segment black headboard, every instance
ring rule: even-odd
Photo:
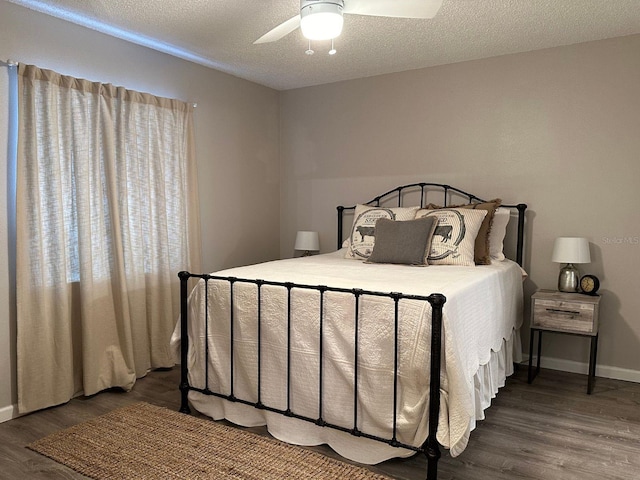
[[[480,203],[488,201],[447,184],[429,183],[414,183],[397,187],[378,196],[363,204],[375,206],[395,206],[402,207],[404,199],[411,196],[413,206],[418,205],[417,197],[419,193],[419,205],[424,208],[427,204],[427,196],[430,203],[436,202],[443,206],[459,203],[463,201],[467,203]],[[516,261],[521,267],[523,263],[524,227],[526,204],[521,203],[512,205],[504,204],[500,206],[517,211],[517,226]],[[354,210],[356,205],[348,207],[342,206],[337,206],[338,218],[337,247],[341,248],[343,240],[343,232],[344,212]]]

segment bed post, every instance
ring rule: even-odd
[[[343,206],[338,206],[337,209],[338,215],[337,236],[337,249],[340,249],[342,247],[343,223],[343,212],[345,207]]]
[[[523,264],[523,252],[524,236],[524,232],[525,210],[527,209],[527,205],[521,203],[516,206],[518,213],[517,241],[516,261],[522,268]]]
[[[180,279],[180,285],[181,337],[180,343],[181,347],[180,358],[181,356],[181,381],[179,386],[181,393],[181,404],[179,412],[189,414],[191,413],[188,403],[188,393],[190,387],[188,381],[188,319],[188,305],[187,301],[188,293],[188,281],[190,277],[189,273],[185,271],[181,271],[178,275]]]
[[[437,467],[438,461],[441,455],[439,444],[436,437],[440,408],[440,384],[441,362],[442,322],[442,316],[443,306],[446,301],[445,295],[440,294],[433,294],[428,297],[432,308],[431,353],[430,378],[428,438],[423,446],[424,451],[427,457],[427,480],[437,480]]]

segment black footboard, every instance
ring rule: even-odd
[[[201,274],[192,274],[184,271],[179,273],[181,284],[181,412],[190,413],[188,402],[188,391],[196,391],[207,395],[211,395],[233,402],[237,402],[302,420],[324,427],[340,430],[355,436],[375,440],[393,446],[424,453],[427,458],[427,479],[432,480],[437,479],[437,464],[440,457],[440,446],[436,438],[440,406],[440,383],[442,328],[442,314],[445,297],[439,293],[426,296],[405,295],[400,293],[386,293],[356,289],[349,289],[276,282]],[[365,296],[385,297],[394,300],[395,326],[394,344],[395,362],[394,369],[393,422],[390,429],[390,438],[381,438],[358,429],[358,405],[359,401],[358,384],[358,339],[359,315],[358,302]],[[190,385],[188,377],[188,351],[189,347],[188,328],[188,282],[189,278],[197,278],[204,282],[206,290],[209,280],[220,280],[228,282],[231,294],[230,322],[231,334],[231,390],[229,394],[223,394],[209,389],[208,374],[205,374],[205,388],[197,388]],[[399,304],[400,300],[415,300],[429,302],[432,310],[431,325],[431,362],[429,375],[430,381],[428,438],[421,447],[401,443],[397,438],[398,384],[398,358]],[[323,417],[323,398],[322,366],[323,344],[324,296],[325,292],[338,292],[353,295],[355,303],[355,335],[354,342],[355,348],[353,385],[354,389],[353,426],[349,428],[327,422]],[[294,412],[290,407],[291,327],[291,292],[296,289],[313,290],[319,292],[319,366],[318,418],[311,418]],[[260,339],[261,317],[261,288],[266,285],[281,287],[287,291],[287,323],[288,327],[287,342],[287,405],[285,409],[280,409],[264,404],[261,397],[261,354]],[[234,285],[242,284],[256,284],[258,300],[257,309],[258,352],[257,403],[235,396],[233,383],[234,357],[233,353],[234,323],[233,292]],[[205,323],[208,336],[208,308],[205,308]],[[205,354],[208,356],[208,345]],[[208,298],[207,290],[204,298]]]

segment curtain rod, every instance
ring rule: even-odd
[[[16,67],[18,64],[18,62],[16,62],[11,59],[7,59],[6,61],[0,60],[0,65],[3,66],[12,67]],[[195,102],[193,102],[191,103],[193,108],[196,108],[198,104]]]

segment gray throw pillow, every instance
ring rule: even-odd
[[[367,263],[385,263],[415,265],[426,265],[426,254],[430,248],[431,240],[438,218],[425,217],[407,221],[395,221],[381,217],[375,224],[375,245]]]

